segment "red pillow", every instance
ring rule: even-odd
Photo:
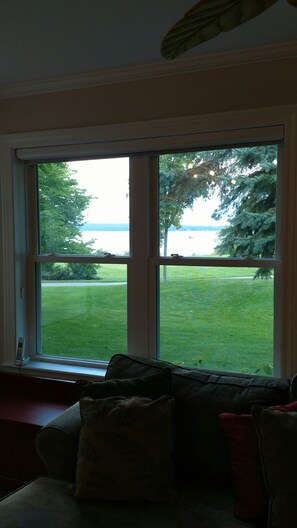
[[[252,521],[259,520],[267,516],[267,512],[268,502],[262,473],[257,434],[254,426],[253,419],[251,414],[244,414],[240,415],[231,413],[220,413],[219,419],[229,444],[230,452],[232,478],[234,498],[234,512],[235,516],[243,520]],[[297,411],[297,402],[293,402],[286,405],[274,406],[270,408],[285,412]]]

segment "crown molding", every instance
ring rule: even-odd
[[[240,50],[180,58],[173,61],[169,61],[161,60],[156,62],[139,64],[131,66],[62,77],[53,78],[37,81],[22,83],[18,83],[0,86],[0,99],[10,98],[58,92],[133,81],[159,77],[179,75],[183,74],[220,68],[226,68],[239,65],[281,60],[297,57],[297,41],[291,41],[291,42],[251,48],[247,48]]]

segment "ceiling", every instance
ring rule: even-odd
[[[59,78],[153,63],[168,62],[160,55],[160,43],[165,34],[184,13],[195,4],[197,0],[0,0],[0,87],[45,81],[54,78]],[[278,0],[273,6],[256,18],[195,48],[182,57],[195,56],[288,42],[297,40],[297,9],[291,6],[284,0]]]

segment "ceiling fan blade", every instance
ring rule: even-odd
[[[199,0],[199,2],[190,9],[169,31],[164,38],[161,45],[161,52],[164,57],[168,59],[174,59],[186,51],[210,39],[215,37],[223,31],[228,31],[257,16],[265,10],[272,6],[278,0]],[[297,0],[287,0],[295,5]]]

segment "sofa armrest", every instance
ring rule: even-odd
[[[49,477],[70,482],[75,482],[77,455],[78,445],[81,422],[79,403],[77,402],[46,425],[37,433],[36,440],[36,446],[37,452],[44,464]]]

